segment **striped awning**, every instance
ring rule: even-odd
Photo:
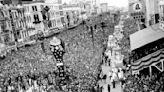
[[[136,61],[131,64],[133,66],[131,67],[132,71],[137,71],[142,70],[142,69],[150,66],[157,63],[162,62],[164,61],[164,49],[161,49],[157,51],[142,58]]]

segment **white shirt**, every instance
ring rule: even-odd
[[[121,78],[123,78],[123,72],[122,71],[118,73],[118,77]]]
[[[112,73],[110,71],[108,74],[108,77],[111,77],[112,75]]]
[[[113,73],[112,76],[111,81],[113,81],[117,79],[117,77],[116,73]]]

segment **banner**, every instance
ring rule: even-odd
[[[144,0],[130,0],[129,5],[129,11],[131,16],[135,19],[141,19],[145,18],[146,14],[145,15],[146,11],[146,4]]]

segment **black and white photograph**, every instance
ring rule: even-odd
[[[0,0],[0,92],[164,92],[164,0]]]

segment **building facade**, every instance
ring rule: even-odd
[[[11,30],[12,32],[11,24],[9,16],[9,14],[8,10],[4,9],[6,8],[4,6],[3,9],[0,10],[0,43],[6,44],[6,45],[13,41],[13,36]]]
[[[160,18],[159,20],[161,22],[159,23],[160,25],[160,29],[164,30],[164,0],[160,0],[159,3],[159,8],[158,6]]]
[[[159,22],[158,19],[159,21],[159,10],[158,8],[159,4],[159,0],[129,0],[129,10],[131,17],[132,17],[138,21],[144,23],[147,27],[151,25],[155,24]]]
[[[72,26],[70,25],[74,25],[78,24],[81,19],[80,18],[81,13],[81,9],[77,4],[74,4],[70,5],[64,5],[63,8],[64,16],[65,16],[64,20],[66,24]]]
[[[29,28],[33,28],[36,29],[32,31],[34,32],[29,33],[32,35],[38,33],[38,31],[42,31],[44,33],[50,31],[48,30],[52,30],[56,28],[59,29],[63,28],[63,24],[62,24],[61,20],[64,15],[63,16],[63,11],[61,5],[59,4],[43,3],[34,3],[30,4],[26,4],[22,5],[24,6],[26,10],[25,13],[27,18],[29,18],[28,21],[29,19],[28,24],[27,22]],[[49,21],[45,21],[43,20],[42,11],[44,7],[45,7],[48,6],[49,8],[48,15],[49,13]]]
[[[101,13],[109,11],[108,10],[108,3],[101,3],[100,5],[100,9]]]

